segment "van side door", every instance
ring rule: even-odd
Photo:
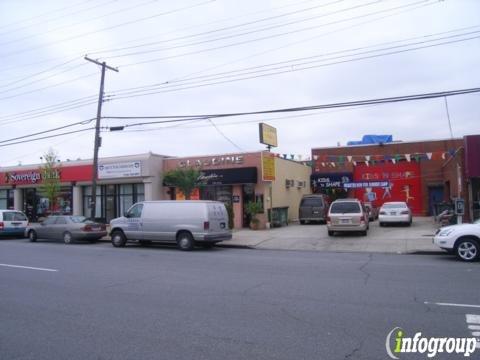
[[[123,229],[127,239],[132,240],[143,240],[143,224],[142,213],[144,204],[140,203],[132,206],[125,215],[126,219],[126,225],[124,229]]]

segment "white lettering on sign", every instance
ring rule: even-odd
[[[243,164],[245,158],[241,155],[237,156],[233,156],[215,157],[203,159],[187,160],[181,160],[177,166],[181,168],[190,167],[195,167],[199,168],[211,166],[219,166],[235,164]]]
[[[137,162],[116,163],[110,164],[100,164],[98,168],[98,179],[114,178],[129,177],[141,176],[141,162],[137,161]]]

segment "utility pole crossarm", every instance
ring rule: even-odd
[[[97,196],[96,191],[97,187],[98,165],[98,156],[99,148],[101,145],[100,130],[100,126],[102,106],[103,101],[105,72],[107,68],[108,69],[116,72],[120,71],[117,69],[109,66],[104,62],[100,63],[99,61],[89,58],[85,55],[84,59],[97,65],[102,67],[101,73],[101,77],[99,94],[96,123],[95,129],[94,150],[93,163],[91,197],[91,219],[95,222],[96,214],[96,202]]]

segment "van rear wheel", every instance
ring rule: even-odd
[[[180,232],[177,236],[177,245],[179,249],[185,251],[189,251],[193,249],[194,247],[194,241],[192,235],[188,232],[183,231],[185,232]]]

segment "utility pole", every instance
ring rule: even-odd
[[[96,215],[96,190],[97,186],[98,166],[98,152],[101,145],[100,128],[102,105],[103,101],[104,89],[104,84],[105,72],[107,68],[118,73],[118,69],[108,66],[105,61],[101,63],[96,60],[91,59],[86,56],[85,55],[84,59],[102,67],[100,87],[98,103],[97,112],[96,124],[95,128],[94,151],[93,163],[92,186],[92,200],[90,205],[91,207],[91,218],[94,222]]]

